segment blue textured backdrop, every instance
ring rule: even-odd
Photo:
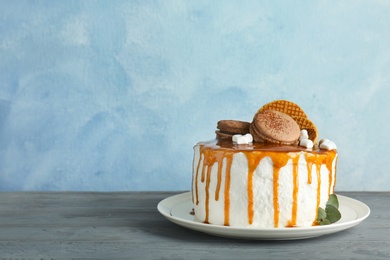
[[[335,141],[339,149],[338,190],[390,190],[389,130],[390,104],[390,1],[360,0],[340,1],[39,1],[1,1],[0,5],[0,190],[90,190],[107,191],[130,190],[186,190],[190,188],[193,146],[197,141],[212,139],[217,121],[221,119],[249,120],[261,105],[275,99],[288,99],[301,105],[317,125],[321,136]]]

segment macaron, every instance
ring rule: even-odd
[[[255,141],[260,142],[266,142],[287,145],[293,145],[298,143],[300,135],[300,128],[296,121],[293,118],[286,114],[275,110],[263,110],[256,113],[254,117],[250,127],[250,131]]]
[[[215,132],[217,140],[218,139],[227,139],[232,140],[233,134],[226,133],[219,131],[221,130],[216,130]]]
[[[223,133],[232,135],[237,134],[244,134],[249,133],[249,131],[250,123],[248,122],[236,120],[219,120],[217,124],[217,129],[218,129]]]

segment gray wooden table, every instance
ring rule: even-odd
[[[176,193],[160,192],[123,192],[119,193],[71,192],[49,192],[27,193],[0,193],[0,258],[26,259],[87,258],[95,258],[113,259],[117,258],[138,259],[390,259],[390,192],[375,193],[355,192],[338,192],[340,194],[357,199],[367,204],[371,210],[371,215],[361,224],[351,229],[334,234],[305,240],[283,241],[251,241],[216,237],[183,228],[169,222],[155,209],[159,201]]]

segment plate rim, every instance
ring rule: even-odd
[[[212,235],[233,238],[244,239],[267,240],[281,240],[300,239],[316,237],[342,231],[355,226],[359,224],[369,216],[371,212],[370,208],[364,203],[356,199],[337,194],[339,201],[347,205],[355,211],[356,215],[356,219],[324,226],[297,227],[293,228],[262,228],[240,227],[234,227],[210,224],[207,224],[195,221],[191,221],[171,214],[171,210],[178,204],[191,200],[191,191],[176,194],[163,199],[157,204],[157,208],[160,213],[171,222],[186,228]]]

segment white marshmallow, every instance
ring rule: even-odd
[[[328,139],[322,139],[319,141],[319,145],[320,145],[324,142],[330,142],[330,140]]]
[[[237,143],[238,138],[242,136],[243,135],[237,134],[232,136],[232,141],[236,143]]]
[[[303,129],[302,131],[301,129],[300,136],[299,140],[305,139],[309,139],[309,138],[307,130]]]
[[[248,141],[246,137],[244,136],[240,136],[239,138],[238,136],[237,143],[238,144],[248,144]]]
[[[337,147],[335,143],[334,142],[327,139],[322,139],[320,142],[320,143],[319,147],[323,149],[330,150],[337,150]]]
[[[251,134],[242,135],[238,134],[234,135],[233,134],[232,140],[234,143],[241,144],[248,144],[253,142],[253,138]]]
[[[305,147],[309,149],[313,148],[314,144],[313,143],[310,139],[301,139],[299,143],[299,145]]]
[[[245,136],[250,144],[251,143],[253,142],[253,136],[249,133],[248,132]]]

